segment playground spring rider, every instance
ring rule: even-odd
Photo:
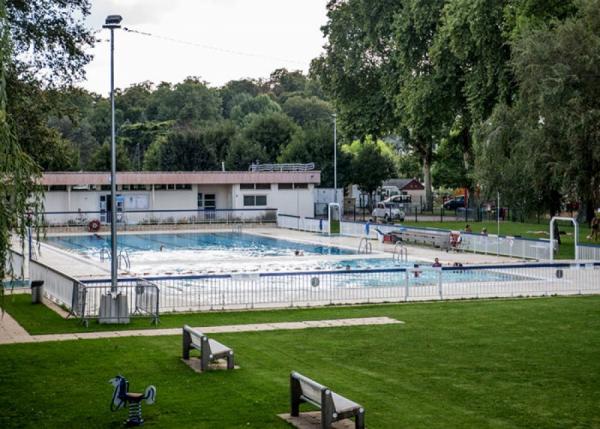
[[[120,375],[119,375],[109,381],[115,388],[110,406],[111,411],[115,411],[126,406],[129,411],[129,417],[125,424],[127,426],[139,426],[143,424],[141,408],[141,401],[145,400],[147,404],[152,404],[155,402],[156,392],[156,388],[152,385],[148,386],[143,394],[129,392],[129,383],[127,379]]]

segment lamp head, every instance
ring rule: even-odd
[[[119,15],[108,15],[106,19],[103,28],[107,28],[111,29],[120,28],[120,24],[123,18]]]

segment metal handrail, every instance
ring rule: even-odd
[[[315,169],[315,164],[313,163],[302,164],[298,163],[290,163],[286,164],[251,164],[248,170],[254,172],[263,171],[311,171]]]
[[[122,269],[122,264],[124,264],[126,269],[130,271],[131,264],[129,255],[126,249],[121,249],[118,256],[118,265],[119,269]]]
[[[372,245],[368,239],[369,238],[364,237],[360,239],[359,245],[357,251],[358,254],[371,254],[372,252]],[[363,241],[364,243],[364,248],[363,245]]]
[[[394,246],[392,257],[394,261],[399,262],[407,262],[408,260],[408,254],[407,247],[403,245],[404,244],[400,242],[396,242]]]

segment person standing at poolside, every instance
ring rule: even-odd
[[[436,257],[434,260],[434,264],[433,262],[432,267],[437,267],[435,268],[442,267],[442,265],[440,261],[439,262],[439,258]]]

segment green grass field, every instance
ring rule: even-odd
[[[521,236],[526,238],[549,239],[549,228],[548,223],[542,223],[538,224],[534,223],[504,222],[500,222],[500,235]],[[574,227],[567,222],[559,221],[559,230],[566,233],[561,235],[561,245],[557,257],[559,259],[570,259],[574,258],[574,241],[573,239]],[[439,222],[421,221],[415,222],[407,218],[403,224],[408,226],[421,227],[429,227],[456,230],[464,230],[467,223],[463,221],[449,221]],[[467,222],[471,225],[473,233],[480,233],[483,228],[487,228],[489,234],[497,234],[497,222],[491,222]],[[591,232],[590,228],[586,226],[580,226],[579,235],[579,241],[583,243],[593,243],[595,242],[587,238]],[[600,240],[596,240],[595,244],[600,245]]]
[[[289,397],[288,372],[298,370],[365,406],[368,428],[581,428],[600,427],[600,296],[585,297],[424,303],[307,310],[164,316],[162,326],[180,325],[183,320],[196,324],[246,323],[252,321],[315,319],[367,315],[386,315],[405,321],[404,325],[372,326],[214,335],[219,340],[235,349],[240,370],[195,374],[180,361],[181,336],[105,339],[0,346],[0,428],[46,427],[53,428],[120,427],[126,411],[112,413],[108,410],[112,388],[107,381],[119,372],[129,378],[133,390],[143,390],[149,383],[158,387],[157,404],[143,407],[147,427],[244,428],[287,428],[275,415],[288,410]]]

